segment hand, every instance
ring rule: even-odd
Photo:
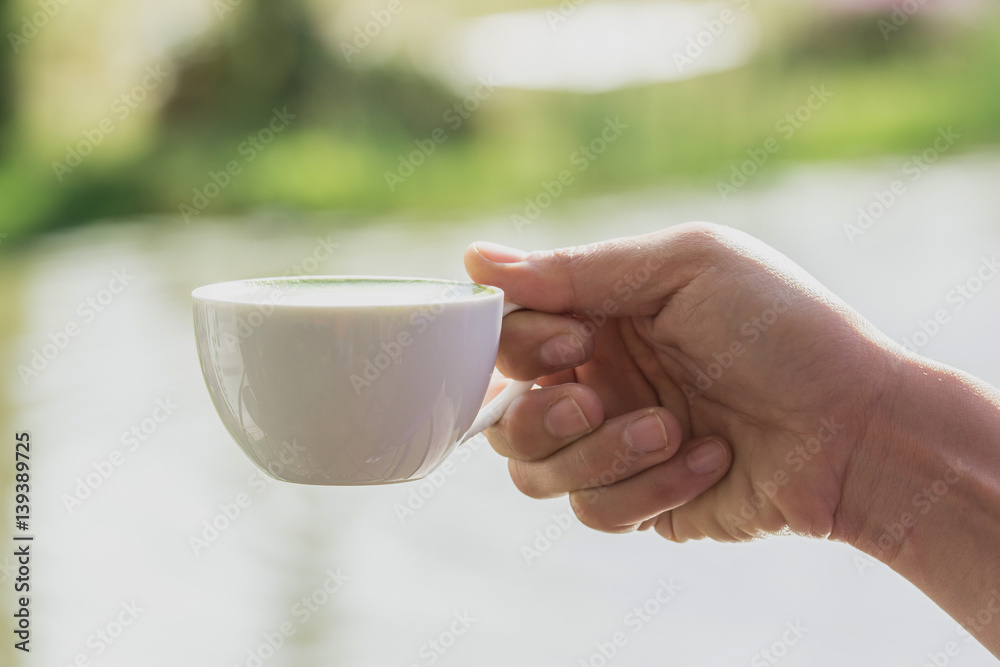
[[[584,524],[603,531],[622,532],[652,527],[665,538],[680,541],[705,537],[731,542],[784,531],[826,537],[837,529],[843,497],[853,469],[869,457],[863,444],[873,415],[893,388],[899,350],[853,311],[785,257],[745,234],[712,225],[688,224],[649,235],[548,252],[524,253],[481,242],[466,251],[466,268],[474,281],[504,288],[508,299],[530,309],[505,318],[497,366],[510,379],[538,379],[540,387],[519,398],[487,436],[496,450],[508,458],[513,483],[530,497],[550,497],[568,493],[573,509]]]
[[[548,252],[525,253],[487,244],[472,245],[465,257],[472,279],[503,288],[509,299],[532,310],[509,315],[504,322],[497,367],[510,378],[540,378],[541,387],[521,396],[487,435],[496,450],[507,457],[514,484],[532,497],[568,494],[580,521],[599,530],[618,532],[649,528],[677,542],[706,536],[727,542],[786,531],[844,541],[883,561],[928,595],[1000,658],[1000,490],[1000,391],[964,373],[905,352],[785,257],[743,233],[697,223],[671,228],[655,234]]]

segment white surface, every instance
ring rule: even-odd
[[[473,19],[458,29],[455,38],[441,43],[441,68],[463,85],[484,83],[510,87],[596,92],[656,81],[680,80],[741,65],[754,53],[758,42],[758,25],[747,1],[699,3],[666,1],[614,2],[567,0],[550,8],[497,14]]]

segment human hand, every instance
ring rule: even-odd
[[[505,317],[497,366],[508,378],[537,380],[540,387],[519,398],[487,436],[496,450],[508,458],[512,481],[528,496],[543,498],[569,493],[573,509],[584,524],[603,531],[622,532],[653,527],[660,535],[676,541],[706,537],[730,542],[785,531],[825,537],[836,531],[851,471],[869,458],[865,444],[870,422],[892,384],[899,354],[894,344],[787,258],[748,235],[709,224],[688,224],[643,236],[554,251],[523,253],[480,242],[466,251],[466,267],[473,280],[503,288],[508,298],[530,310]]]

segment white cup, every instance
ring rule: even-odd
[[[496,359],[502,316],[519,307],[504,303],[500,288],[451,281],[355,276],[249,279],[205,286],[192,292],[198,352],[209,392],[223,423],[247,456],[271,477],[288,482],[325,485],[383,484],[420,479],[439,465],[456,446],[494,423],[516,396],[531,388],[532,382],[514,382],[480,412]]]

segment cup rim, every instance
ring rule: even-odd
[[[200,286],[192,291],[191,296],[194,301],[203,303],[262,304],[287,308],[299,308],[346,309],[359,307],[358,303],[284,303],[279,300],[263,300],[249,297],[247,287],[252,286],[256,289],[266,289],[270,286],[279,287],[293,284],[331,282],[351,282],[366,283],[371,282],[405,284],[415,283],[474,288],[469,294],[452,294],[447,298],[440,297],[431,299],[394,303],[390,300],[376,304],[381,307],[416,306],[432,306],[438,303],[462,303],[483,300],[498,296],[503,299],[503,290],[497,287],[466,281],[417,277],[365,275],[347,275],[291,276],[252,278],[218,282]]]

